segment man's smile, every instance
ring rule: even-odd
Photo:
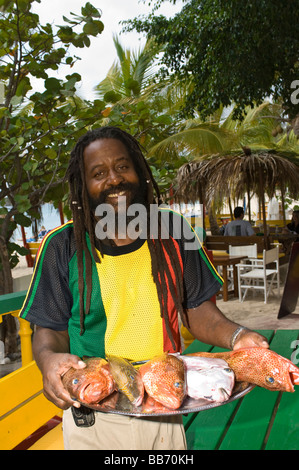
[[[114,192],[116,193],[111,193],[106,196],[108,198],[114,198],[124,196],[126,193],[126,191],[122,190],[124,191]]]

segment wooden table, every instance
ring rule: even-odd
[[[248,258],[247,256],[241,256],[221,255],[213,254],[213,263],[215,267],[221,266],[222,268],[223,288],[222,286],[223,301],[228,301],[228,297],[229,293],[233,293],[235,297],[238,297],[238,280],[237,269],[236,265],[241,262],[241,260]],[[232,265],[233,269],[233,277],[234,289],[231,291],[228,290],[228,282],[227,267]]]
[[[299,386],[295,386],[295,393],[269,391],[260,387],[256,387],[244,397],[221,406],[196,413],[190,413],[183,418],[189,450],[299,450]],[[299,338],[299,330],[265,330],[259,332],[268,338],[271,349],[289,359],[293,358],[293,362],[299,361],[299,353],[295,352],[292,357],[293,347],[296,351],[297,343],[292,343]],[[221,350],[195,340],[184,352],[188,353],[198,351],[205,351],[216,352]]]

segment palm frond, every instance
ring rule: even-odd
[[[166,152],[171,152],[178,155],[184,155],[188,160],[192,160],[206,154],[219,152],[223,151],[228,143],[228,137],[227,133],[223,131],[216,126],[205,124],[200,125],[193,123],[186,124],[186,128],[166,138],[149,149],[149,157],[153,154],[158,155],[156,156],[162,155]]]

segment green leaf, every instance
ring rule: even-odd
[[[45,152],[45,154],[49,157],[47,158],[54,159],[57,157],[57,153],[54,149],[50,148],[48,149],[46,149]]]
[[[28,91],[33,88],[32,87],[30,81],[28,77],[24,77],[19,83],[17,88],[16,91],[16,96],[25,96]]]
[[[68,80],[64,85],[65,89],[69,90],[73,88],[75,84],[81,80],[81,75],[77,73],[75,73],[71,75],[67,75],[66,77]]]
[[[171,116],[167,115],[160,115],[155,118],[155,121],[162,124],[170,125],[173,121]]]
[[[120,94],[115,92],[112,90],[105,93],[104,98],[105,102],[108,103],[115,103],[121,99],[121,95]]]
[[[101,12],[96,8],[89,2],[87,2],[85,6],[81,8],[81,14],[85,16],[101,17]]]
[[[10,101],[10,104],[13,106],[18,106],[22,101],[23,97],[21,96],[16,96],[16,95],[12,97]]]
[[[31,206],[31,204],[29,200],[27,195],[15,195],[15,200],[17,204],[18,210],[21,212],[26,212]]]
[[[52,93],[56,93],[60,92],[61,86],[60,81],[57,79],[53,77],[52,77],[45,79],[45,88]]]
[[[102,22],[100,21],[95,21],[91,19],[84,25],[83,29],[84,33],[90,35],[95,36],[98,34],[102,33],[104,26]]]
[[[5,115],[5,111],[6,112],[8,108],[4,107],[0,107],[0,118],[1,118]]]
[[[26,227],[29,227],[31,224],[31,219],[27,217],[23,214],[16,214],[14,217],[15,222],[19,225]]]

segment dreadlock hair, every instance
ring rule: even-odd
[[[95,240],[95,226],[96,222],[94,214],[90,207],[88,194],[85,181],[84,160],[83,156],[84,150],[92,141],[104,139],[115,139],[120,141],[125,145],[132,160],[141,185],[143,184],[146,189],[145,204],[149,223],[150,204],[161,203],[160,191],[149,166],[136,139],[126,132],[117,127],[108,126],[89,131],[79,139],[72,152],[66,175],[70,189],[70,203],[73,215],[73,222],[78,264],[80,307],[80,318],[81,336],[84,332],[84,316],[89,313],[92,287],[92,255],[96,262],[102,262],[96,251],[95,246],[99,247],[99,251],[103,254],[101,240]],[[165,321],[166,330],[174,348],[175,347],[167,309],[168,299],[168,287],[176,308],[181,316],[183,312],[183,288],[182,271],[174,243],[172,238],[161,240],[161,216],[158,217],[158,238],[152,239],[150,232],[150,223],[147,224],[148,230],[147,237],[152,263],[152,274],[157,290],[160,306],[161,316]],[[166,255],[171,261],[174,273],[175,281],[172,277]],[[91,254],[88,248],[86,238],[86,231],[90,237],[91,247]],[[85,263],[86,288],[84,285],[83,273],[84,269],[83,254]],[[86,289],[86,302],[84,307],[85,289]]]

